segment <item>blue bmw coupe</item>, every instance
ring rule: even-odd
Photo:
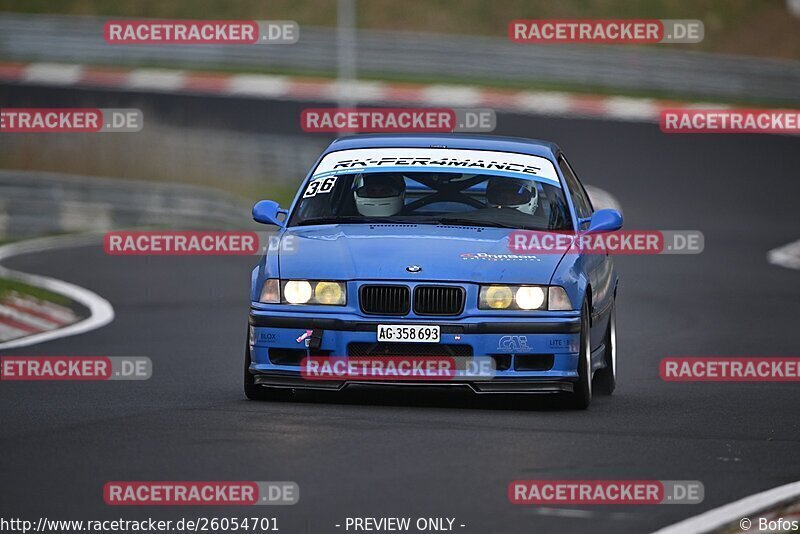
[[[356,379],[308,380],[300,370],[307,357],[363,358],[456,356],[492,358],[492,379],[442,382],[409,380],[393,383],[402,386],[464,386],[479,394],[557,393],[578,409],[588,407],[594,393],[612,394],[616,381],[616,335],[615,302],[618,277],[609,255],[572,249],[542,254],[519,253],[512,245],[513,232],[559,233],[576,236],[617,231],[623,226],[621,213],[608,209],[596,210],[561,149],[553,143],[528,139],[446,134],[442,135],[359,135],[336,140],[326,149],[303,182],[291,206],[284,210],[274,201],[262,200],[252,208],[255,221],[278,227],[277,239],[291,246],[271,247],[252,272],[248,343],[245,350],[244,387],[248,399],[281,399],[296,389],[341,389],[364,383]]]

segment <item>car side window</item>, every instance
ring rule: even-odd
[[[587,218],[591,217],[593,210],[590,200],[587,193],[564,156],[563,155],[558,158],[559,166],[565,178],[566,183],[576,208],[577,213],[579,218]]]

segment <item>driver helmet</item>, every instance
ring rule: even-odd
[[[404,206],[405,192],[405,181],[402,175],[393,173],[379,173],[371,174],[358,174],[355,181],[354,197],[358,213],[363,216],[374,217],[386,217],[395,215],[401,212]]]
[[[534,182],[530,180],[520,179],[491,177],[488,181],[486,189],[486,194],[487,202],[490,207],[501,208],[511,208],[527,214],[531,215],[536,211],[538,204],[538,190]]]

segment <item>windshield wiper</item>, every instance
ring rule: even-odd
[[[312,225],[339,224],[357,224],[361,223],[365,224],[386,223],[392,223],[405,222],[403,221],[399,221],[393,218],[377,217],[349,216],[331,216],[325,217],[309,218],[299,222],[297,226]]]
[[[524,227],[506,224],[501,222],[493,221],[477,220],[466,218],[455,218],[444,217],[433,220],[438,224],[443,225],[447,225],[451,224],[456,225],[463,225],[477,227],[492,227],[514,229],[521,229]]]
[[[299,222],[298,226],[314,225],[337,224],[418,224],[459,225],[477,227],[492,227],[514,229],[524,229],[523,226],[512,225],[494,221],[477,220],[466,218],[454,218],[446,217],[417,219],[416,218],[345,216],[330,216],[326,217],[309,218]]]

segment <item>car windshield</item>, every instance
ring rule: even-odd
[[[478,174],[454,172],[357,172],[349,171],[314,178],[309,182],[291,219],[290,226],[319,224],[392,223],[445,224],[543,230],[564,230],[572,228],[569,212],[561,187],[555,182],[524,177],[482,173]]]

